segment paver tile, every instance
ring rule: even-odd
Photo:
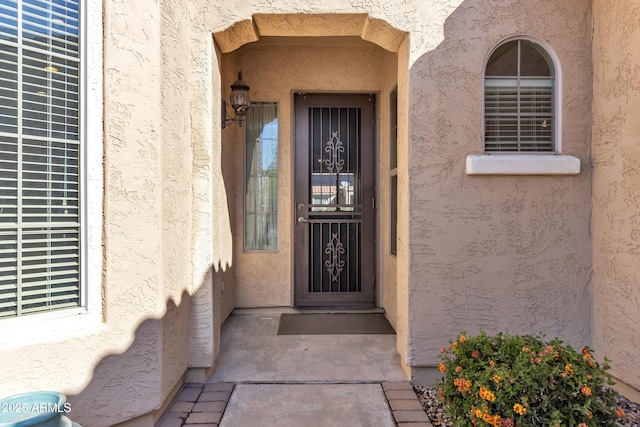
[[[389,405],[393,411],[404,410],[424,410],[421,404],[416,398],[412,400],[389,400]]]
[[[207,392],[212,392],[217,391],[221,392],[228,391],[233,391],[234,387],[235,387],[235,383],[229,382],[221,382],[217,383],[212,383],[204,385],[204,391]]]
[[[411,384],[407,381],[395,381],[393,382],[384,382],[383,381],[382,386],[385,391],[394,390],[409,390],[413,391],[413,388]]]
[[[184,421],[184,420],[188,415],[188,413],[180,412],[167,412],[163,417],[161,421],[157,427],[180,427]]]
[[[194,404],[194,402],[184,401],[175,401],[168,411],[173,412],[191,412],[193,408]]]
[[[187,423],[196,424],[215,423],[215,424],[219,423],[223,413],[217,412],[202,412],[194,413],[196,412],[189,414],[186,420]]]
[[[409,411],[402,410],[398,411],[394,411],[393,413],[397,423],[404,422],[429,422],[429,418],[423,410],[417,411]]]
[[[180,393],[177,400],[180,401],[195,402],[201,394],[202,390],[201,388],[184,388]]]
[[[156,426],[161,427],[181,427],[183,424],[183,420],[181,419],[164,419]]]
[[[194,424],[188,423],[183,425],[185,426],[183,427],[191,427],[189,426],[198,427],[203,427],[212,426],[214,427],[220,425],[217,423],[198,423]]]
[[[185,386],[185,388],[200,388],[202,389],[205,385],[204,383],[186,383]]]
[[[199,397],[198,402],[222,401],[228,401],[230,397],[231,393],[230,391],[216,391],[208,392],[204,391]]]
[[[227,403],[226,401],[214,401],[210,402],[197,402],[191,411],[196,412],[224,412],[226,407]]]
[[[389,391],[385,391],[388,400],[408,400],[406,399],[412,400],[417,398],[415,392],[412,390],[391,390]]]

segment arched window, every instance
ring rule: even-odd
[[[558,145],[556,127],[558,126],[556,96],[556,68],[548,52],[538,43],[525,39],[510,39],[497,46],[490,55],[485,68],[484,87],[484,149],[486,153],[501,152],[558,152]]]

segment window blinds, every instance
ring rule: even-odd
[[[0,318],[13,317],[81,305],[80,268],[80,199],[79,82],[80,78],[79,19],[79,0],[4,0],[0,5]]]
[[[553,81],[549,79],[497,79],[487,78],[485,82],[485,151],[508,151],[531,152],[554,151],[553,130]]]

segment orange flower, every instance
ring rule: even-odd
[[[521,351],[526,353],[530,351],[528,347],[524,347],[521,349],[523,350]]]
[[[495,368],[495,361],[491,360],[489,363],[489,364],[491,368]]]
[[[455,350],[458,348],[458,343],[456,342],[455,341],[452,345],[452,349]]]
[[[590,396],[592,392],[590,387],[586,386],[583,386],[581,389],[582,394],[584,394],[586,396]]]
[[[494,402],[496,398],[495,397],[494,393],[492,392],[488,389],[484,387],[481,387],[479,393],[481,398],[490,402]]]
[[[585,423],[582,423],[578,424],[578,427],[587,427],[589,426]]]
[[[617,416],[617,417],[622,418],[624,417],[625,413],[624,409],[620,408],[619,408],[615,411]]]
[[[466,337],[464,336],[460,336],[459,338],[459,342],[462,343],[464,343],[466,341]]]
[[[474,358],[478,358],[480,355],[479,351],[475,350],[471,352],[471,357]]]
[[[496,374],[496,375],[493,376],[493,378],[494,382],[498,383],[499,382],[501,378],[500,376]]]
[[[569,363],[565,365],[565,372],[569,375],[573,375],[574,373],[574,369],[573,371],[572,365],[573,364]]]
[[[446,348],[444,347],[443,346],[440,350],[440,353],[443,354],[446,352]]]
[[[439,371],[443,373],[445,373],[447,369],[446,365],[441,363],[439,365]]]
[[[456,386],[461,393],[468,391],[470,388],[472,383],[471,380],[466,380],[463,378],[455,378],[453,381],[454,386]]]
[[[517,403],[513,405],[514,412],[515,412],[520,415],[524,415],[526,412],[526,408],[521,405],[522,404]]]
[[[460,366],[456,366],[455,371],[457,373],[459,373],[464,369]]]

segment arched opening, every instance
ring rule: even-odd
[[[250,85],[252,102],[277,104],[278,139],[277,170],[277,249],[247,250],[245,243],[247,194],[255,195],[255,189],[248,189],[247,184],[256,180],[248,178],[247,155],[256,151],[247,146],[244,130],[234,127],[222,133],[223,162],[232,178],[227,180],[227,194],[233,194],[233,208],[235,287],[235,307],[284,306],[296,305],[294,289],[297,263],[294,237],[300,203],[296,200],[295,95],[301,93],[368,94],[373,102],[373,143],[368,149],[373,153],[372,172],[375,200],[366,200],[368,204],[375,205],[374,224],[373,277],[365,279],[375,283],[371,306],[384,307],[392,324],[396,321],[395,263],[390,261],[390,146],[392,93],[400,81],[407,82],[407,67],[400,65],[399,57],[406,58],[407,34],[365,14],[262,14],[236,23],[225,30],[213,34],[220,61],[222,98],[228,97],[230,84],[235,80],[238,70],[242,70],[246,82]]]

